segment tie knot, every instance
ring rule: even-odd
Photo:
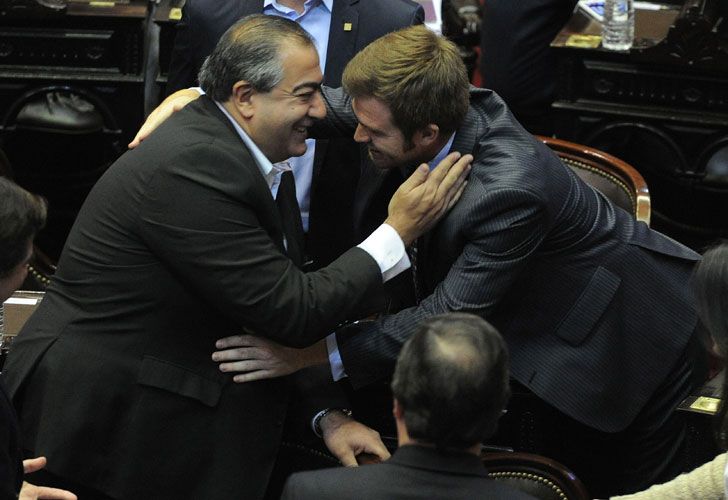
[[[273,169],[276,173],[280,173],[292,170],[291,166],[288,160],[283,161],[272,164],[273,165]]]

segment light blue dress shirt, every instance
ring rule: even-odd
[[[356,246],[367,252],[376,262],[382,274],[383,282],[387,281],[410,267],[410,262],[405,251],[404,245],[399,235],[394,228],[385,223],[381,225],[361,243]],[[277,193],[282,173],[290,169],[289,162],[284,161],[273,164],[264,154],[242,127],[220,102],[214,101],[218,107],[231,123],[252,156],[262,175],[265,179],[271,192],[273,199],[277,198]],[[284,235],[284,245],[287,249],[287,242]]]

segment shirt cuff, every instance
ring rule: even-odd
[[[194,90],[198,92],[201,95],[205,95],[206,93],[202,88],[202,87],[197,86],[199,87],[189,87],[190,90]]]
[[[342,360],[338,348],[338,344],[336,338],[336,334],[332,333],[326,337],[326,345],[328,353],[328,358],[333,380],[336,382],[346,377],[346,373],[344,369]]]
[[[399,274],[410,267],[410,262],[403,243],[399,235],[394,228],[387,224],[382,224],[368,237],[362,243],[357,246],[367,252],[377,262],[385,282]]]

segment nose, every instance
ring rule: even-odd
[[[354,136],[354,140],[359,143],[366,143],[370,142],[370,139],[364,128],[361,124],[358,124],[355,130]]]
[[[308,114],[311,117],[317,119],[321,119],[325,118],[326,114],[326,109],[320,90],[315,93]]]

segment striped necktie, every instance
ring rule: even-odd
[[[416,302],[419,304],[421,300],[421,295],[418,277],[418,248],[419,238],[411,243],[407,248],[407,252],[411,265],[411,273],[412,277],[414,294]]]

